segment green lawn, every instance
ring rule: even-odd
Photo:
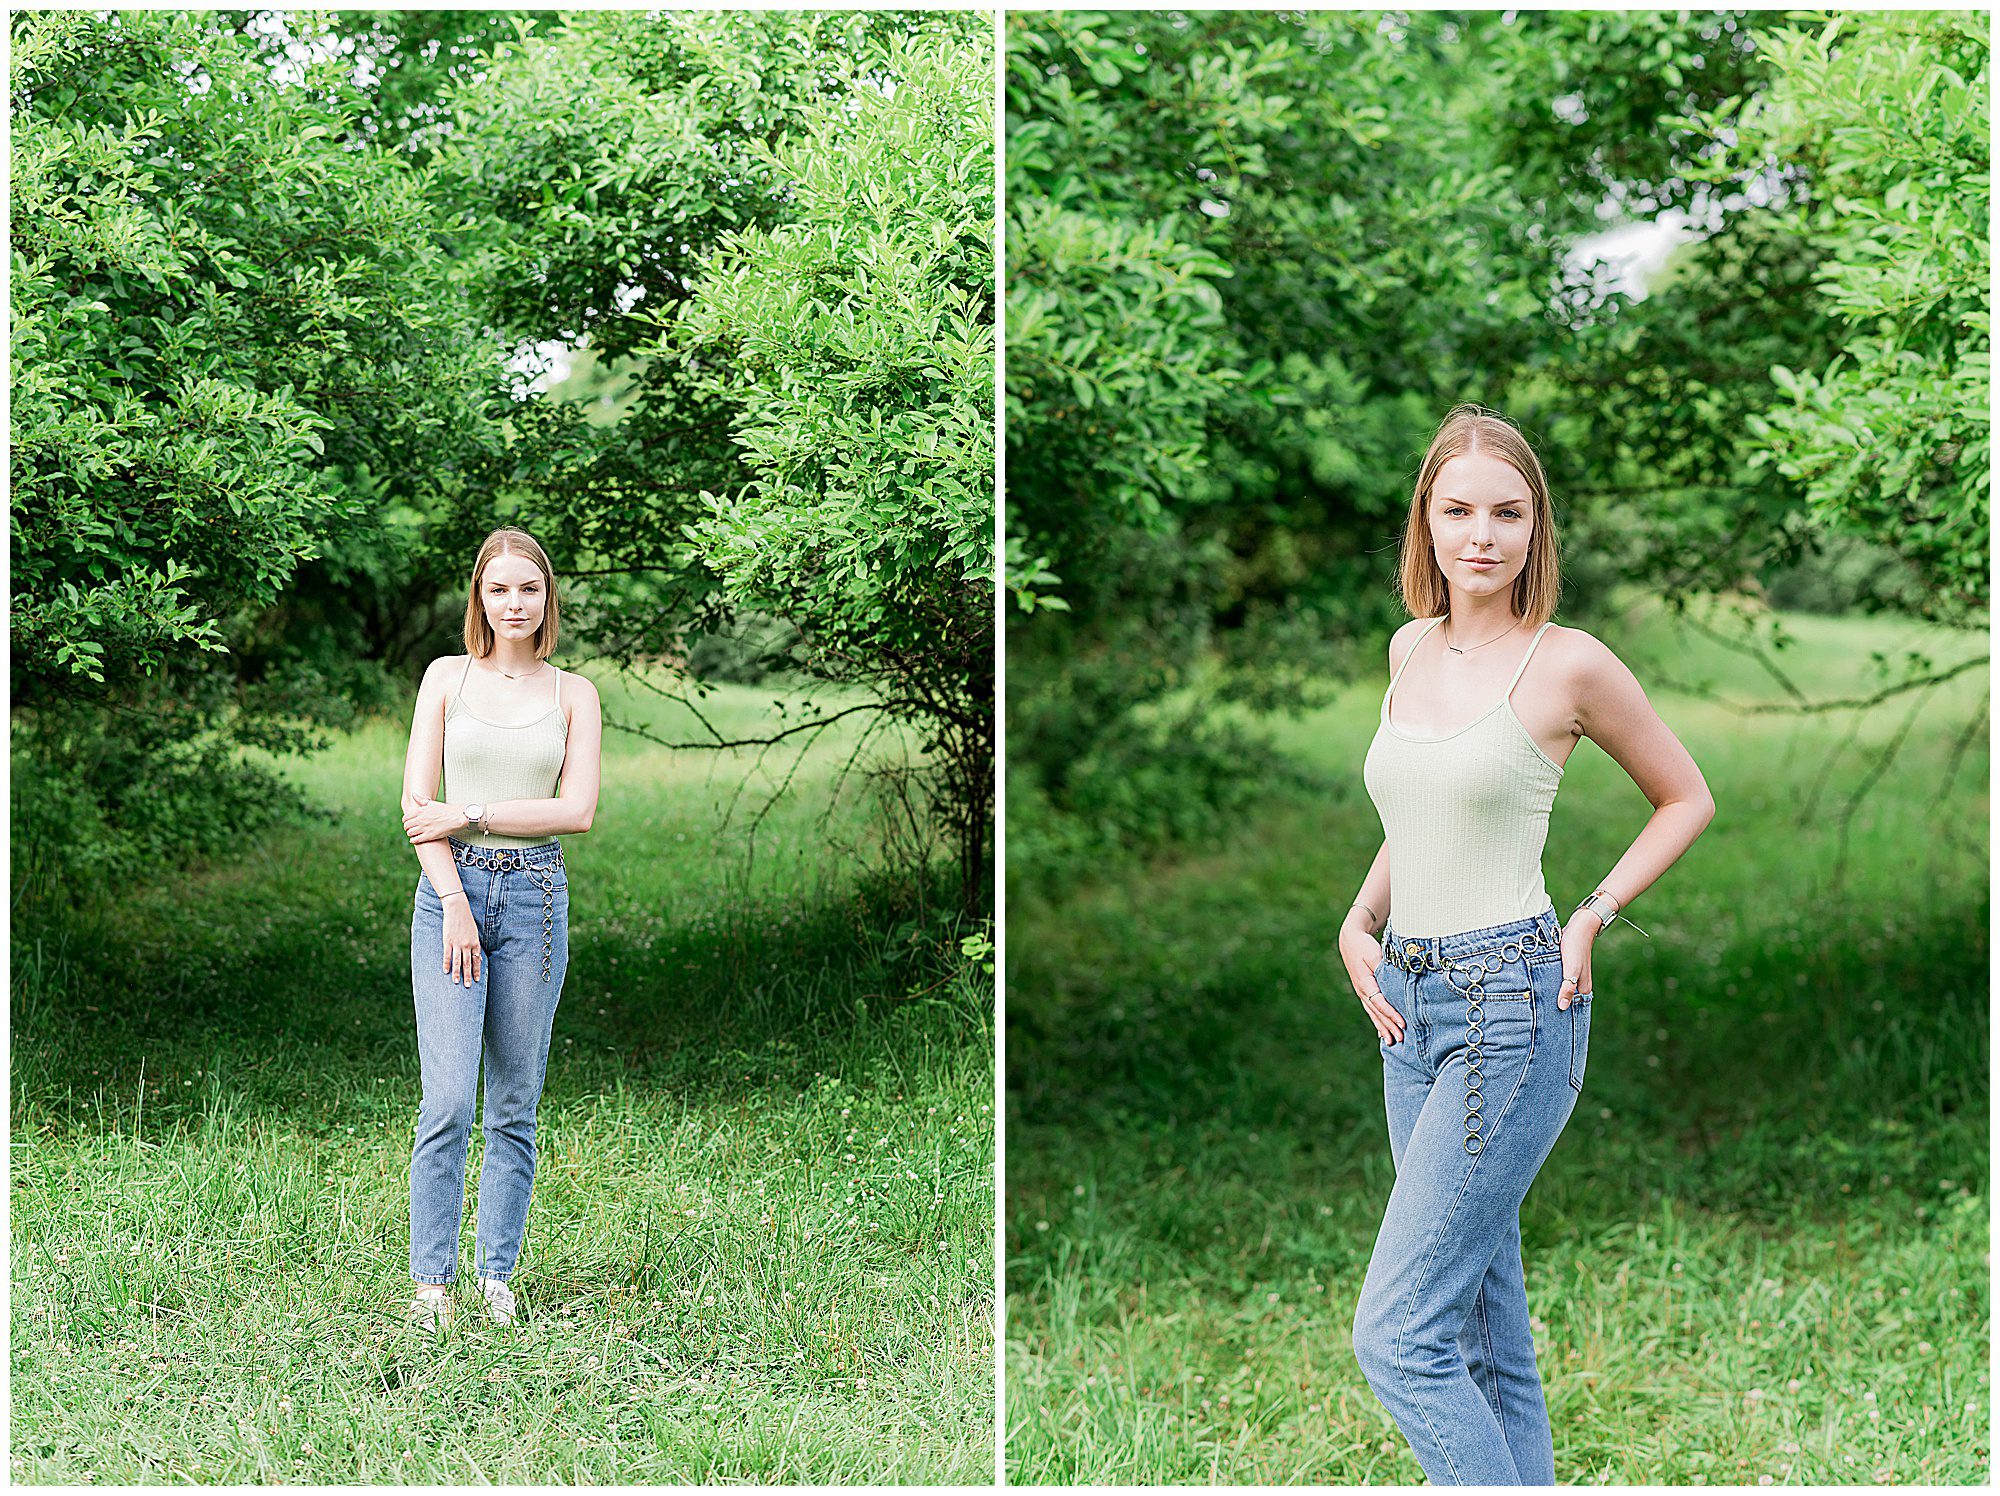
[[[1530,1294],[1563,1483],[1985,1483],[1988,1479],[1988,736],[1980,729],[1948,781],[1954,741],[1983,708],[1984,668],[1942,687],[1847,827],[1844,869],[1835,816],[1901,722],[1902,704],[1880,708],[1843,749],[1854,716],[1757,717],[1652,686],[1667,672],[1741,702],[1777,694],[1751,663],[1642,612],[1605,631],[1702,765],[1720,806],[1709,832],[1631,911],[1650,939],[1618,926],[1597,945],[1591,1063],[1582,1101],[1522,1211]],[[1375,1037],[1331,951],[1334,932],[1381,837],[1358,772],[1382,693],[1376,681],[1277,731],[1286,746],[1338,780],[1323,798],[1278,800],[1218,844],[1009,911],[1007,1467],[1014,1482],[1421,1483],[1420,1467],[1353,1365],[1352,1307],[1392,1178]],[[1649,807],[1603,751],[1585,743],[1569,761],[1545,857],[1552,896],[1564,916],[1613,863]],[[1798,617],[1784,667],[1810,695],[1864,695],[1867,651],[1927,643],[1942,662],[1982,653],[1985,642],[1876,621]]]
[[[525,1320],[510,1331],[485,1325],[463,1286],[458,1324],[435,1342],[406,1330],[408,1160],[419,1090],[408,972],[408,923],[418,867],[399,826],[404,724],[371,725],[300,773],[341,814],[338,825],[261,837],[236,866],[166,868],[120,903],[108,925],[59,947],[15,942],[12,1044],[12,1471],[17,1482],[605,1483],[990,1481],[993,1466],[992,977],[973,971],[942,980],[911,958],[911,931],[855,875],[869,839],[858,779],[821,821],[862,717],[816,745],[749,845],[749,823],[793,756],[675,752],[610,734],[596,829],[565,841],[572,883],[572,954],[541,1111],[539,1172],[517,1286]],[[703,708],[725,733],[771,728],[776,689],[724,689]],[[606,684],[606,714],[694,737],[683,709]],[[471,1268],[471,1185],[461,1271]]]

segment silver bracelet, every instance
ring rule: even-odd
[[[1371,920],[1379,921],[1382,917],[1369,906],[1357,900],[1349,906],[1351,908],[1360,908],[1370,916]]]
[[[1601,930],[1616,920],[1623,919],[1643,936],[1650,938],[1647,932],[1622,915],[1621,908],[1614,896],[1600,888],[1579,903],[1571,918],[1587,909],[1600,919]],[[1608,917],[1599,905],[1599,899],[1611,905],[1611,911]]]

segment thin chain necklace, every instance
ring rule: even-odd
[[[1520,626],[1519,619],[1501,634],[1479,644],[1465,648],[1461,648],[1451,643],[1449,637],[1451,623],[1448,616],[1444,628],[1444,640],[1447,650],[1463,655],[1484,647],[1517,630]]]
[[[546,665],[546,661],[540,661],[533,670],[516,675],[500,670],[497,665],[492,668],[506,679],[517,680],[538,674],[540,669]]]

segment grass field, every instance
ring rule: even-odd
[[[1980,728],[1951,772],[1959,732],[1985,709],[1983,667],[1939,689],[1841,834],[1835,817],[1902,722],[1904,703],[1879,708],[1843,748],[1855,715],[1748,716],[1692,694],[1649,692],[1704,768],[1720,809],[1704,838],[1630,911],[1651,939],[1617,926],[1597,944],[1591,1059],[1583,1098],[1522,1210],[1529,1293],[1563,1483],[1986,1483],[1989,1478],[1988,734]],[[1286,746],[1338,780],[1324,798],[1279,800],[1217,844],[1008,912],[1007,1466],[1013,1482],[1421,1483],[1421,1469],[1353,1364],[1351,1313],[1392,1178],[1375,1037],[1332,950],[1335,931],[1381,837],[1358,770],[1381,701],[1378,681],[1277,732]],[[1637,832],[1650,808],[1615,763],[1583,743],[1564,774],[1545,860],[1552,898],[1565,917]],[[1927,644],[1942,663],[1982,653],[1984,642],[1875,621],[1797,617],[1783,665],[1810,697],[1867,695],[1867,653]],[[1645,682],[1703,680],[1730,702],[1777,696],[1751,662],[1638,612],[1602,632]]]
[[[385,722],[346,739],[299,775],[342,815],[337,825],[262,837],[237,865],[203,870],[167,866],[121,901],[106,926],[63,944],[16,945],[12,1040],[12,1474],[19,1483],[332,1483],[987,1482],[993,1470],[992,979],[974,966],[942,980],[911,952],[923,923],[884,909],[854,872],[868,817],[854,785],[819,823],[854,733],[837,730],[813,750],[749,847],[749,822],[791,759],[675,752],[610,733],[596,828],[569,839],[572,953],[541,1110],[538,1177],[520,1270],[521,1325],[490,1327],[469,1292],[473,1200],[469,1182],[457,1324],[435,1341],[407,1330],[408,1161],[419,1090],[408,970],[409,910],[419,871],[396,807],[407,727]],[[603,681],[607,714],[693,738],[684,710]],[[704,709],[724,732],[770,727],[773,689],[723,689]]]

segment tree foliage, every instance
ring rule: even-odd
[[[467,312],[441,239],[447,227],[409,163],[343,146],[348,118],[318,96],[338,92],[332,61],[304,65],[322,89],[280,86],[250,40],[188,12],[45,12],[12,18],[12,685],[16,724],[17,844],[46,845],[52,861],[72,836],[100,834],[107,866],[162,840],[211,850],[262,821],[282,801],[273,781],[235,761],[233,746],[302,747],[381,685],[347,650],[315,650],[309,628],[279,639],[264,625],[309,561],[364,566],[408,541],[408,516],[451,482],[452,456],[486,440],[499,360]],[[210,778],[217,783],[211,814],[193,810]]]
[[[968,892],[984,889],[993,745],[993,193],[991,57],[961,38],[890,35],[878,57],[859,61],[848,93],[810,110],[768,158],[789,210],[785,222],[729,235],[698,282],[692,303],[665,331],[711,371],[707,387],[736,409],[732,428],[749,481],[703,497],[709,514],[694,530],[696,544],[734,603],[785,616],[801,628],[807,666],[827,678],[876,686],[892,714],[920,722],[943,761]]]
[[[1814,27],[1781,27],[1766,42],[1775,81],[1737,119],[1738,151],[1796,175],[1797,189],[1789,226],[1818,259],[1814,280],[1842,331],[1835,354],[1819,366],[1772,368],[1782,399],[1748,426],[1769,448],[1757,455],[1802,490],[1816,524],[1888,543],[1919,575],[1918,612],[1952,623],[1982,623],[1988,609],[1990,525],[1990,178],[1989,21],[1984,15],[1861,11],[1835,16]]]
[[[781,615],[798,628],[802,665],[824,678],[875,686],[884,709],[926,725],[972,898],[982,897],[993,746],[991,605],[992,135],[989,24],[975,13],[598,12],[499,52],[478,88],[458,94],[459,133],[440,158],[453,198],[486,221],[476,272],[483,307],[520,344],[579,342],[626,380],[622,415],[601,425],[575,406],[539,403],[518,413],[507,473],[527,524],[590,575],[591,628],[607,657],[626,663],[657,656],[742,608]]]

